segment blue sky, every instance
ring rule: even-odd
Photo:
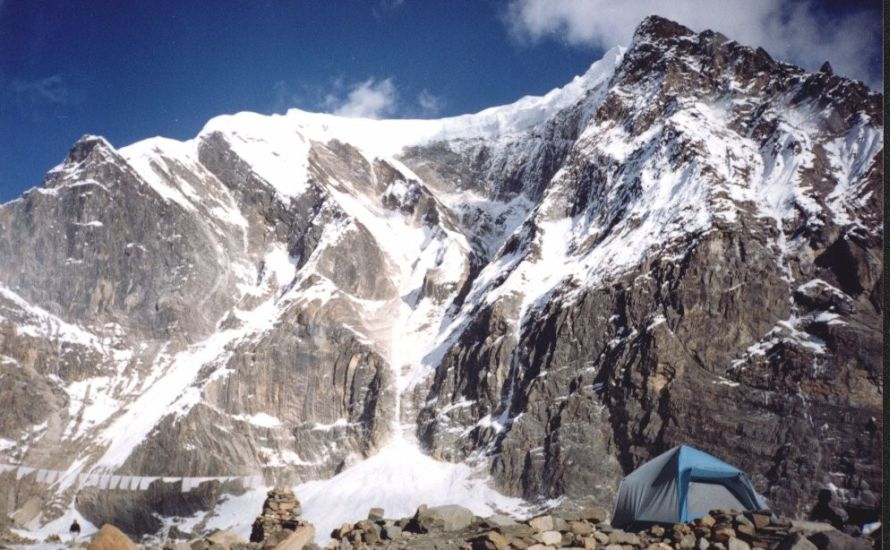
[[[125,2],[90,0],[0,0],[0,203],[40,183],[44,173],[63,158],[72,143],[84,133],[101,134],[118,147],[156,134],[184,140],[195,135],[208,119],[219,114],[248,110],[264,113],[281,112],[290,107],[368,116],[421,117],[455,115],[513,101],[522,95],[542,94],[581,73],[611,45],[627,42],[638,20],[655,11],[698,29],[714,28],[743,42],[763,46],[775,56],[813,68],[828,58],[838,71],[880,86],[881,2],[875,1],[692,0],[607,2],[603,0],[488,0],[260,1],[234,0]]]

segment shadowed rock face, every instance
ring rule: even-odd
[[[776,510],[793,515],[808,510],[819,488],[834,485],[840,504],[867,514],[878,507],[882,408],[882,96],[830,72],[809,73],[711,32],[696,33],[656,16],[644,21],[611,72],[540,122],[497,135],[451,131],[445,139],[405,140],[400,154],[386,156],[349,131],[335,133],[298,114],[212,124],[190,143],[150,140],[117,151],[103,139],[86,135],[39,187],[0,208],[0,380],[2,461],[64,470],[76,463],[95,473],[152,476],[260,475],[281,485],[331,476],[386,445],[399,420],[432,456],[446,460],[485,459],[500,490],[529,498],[566,496],[611,503],[622,475],[679,442],[693,445],[742,467]],[[158,531],[161,516],[191,516],[242,490],[235,483],[205,482],[186,494],[161,481],[138,493],[41,486],[0,474],[0,488],[14,489],[16,509],[33,496],[43,498],[48,519],[73,503],[88,519],[138,534]]]

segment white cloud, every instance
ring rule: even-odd
[[[441,111],[443,106],[443,102],[441,98],[424,89],[417,97],[417,101],[420,111],[421,116],[428,117],[438,115]]]
[[[618,2],[611,0],[512,0],[507,10],[507,21],[513,35],[521,40],[534,41],[552,37],[562,39],[573,45],[584,45],[604,49],[618,44],[627,45],[635,28],[645,16],[656,14],[675,20],[697,31],[712,29],[744,44],[763,47],[775,58],[797,64],[812,70],[828,59],[837,73],[863,80],[873,87],[881,86],[880,64],[881,54],[881,26],[873,14],[859,11],[842,16],[829,14],[802,0],[626,0]]]
[[[72,99],[71,94],[61,75],[54,75],[38,80],[28,80],[16,79],[12,81],[11,86],[14,92],[29,98],[33,101],[44,101],[57,104],[68,104]]]
[[[390,78],[378,81],[372,78],[365,81],[352,85],[344,99],[334,94],[328,94],[324,101],[324,106],[332,113],[340,116],[364,118],[379,118],[394,114],[396,109],[396,103],[398,95],[395,86]]]

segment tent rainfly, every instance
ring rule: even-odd
[[[624,478],[620,485],[612,521],[612,525],[620,528],[635,524],[669,523],[686,522],[702,517],[712,510],[763,510],[767,507],[761,496],[756,493],[747,475],[740,470],[704,452],[681,444],[652,459]]]

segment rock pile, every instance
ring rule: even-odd
[[[458,506],[443,506],[431,508],[422,505],[413,517],[396,520],[384,519],[382,510],[372,509],[368,519],[352,524],[345,524],[331,533],[333,540],[328,545],[328,549],[351,550],[364,548],[413,549],[432,549],[451,548],[469,550],[554,550],[558,548],[571,548],[593,550],[755,550],[802,550],[867,549],[879,543],[866,538],[855,538],[834,529],[829,524],[794,521],[772,515],[768,512],[738,512],[716,511],[692,522],[669,525],[653,525],[637,531],[627,531],[615,528],[607,523],[608,513],[600,508],[590,507],[575,511],[554,511],[519,522],[505,516],[475,517],[470,511]]]
[[[301,507],[299,502],[292,491],[288,489],[276,489],[269,490],[261,513],[253,523],[250,538],[250,542],[263,543],[267,546],[273,545],[286,539],[301,527],[308,525],[301,520]]]
[[[438,540],[436,547],[458,542],[462,535],[479,520],[469,509],[456,505],[447,505],[432,507],[420,505],[413,517],[394,520],[384,518],[384,510],[380,508],[373,508],[369,511],[368,518],[355,523],[345,523],[331,533],[332,540],[328,548],[350,549],[368,547],[413,548],[422,546],[417,540],[418,536],[427,534],[432,535],[427,539],[443,538],[439,535],[457,534],[455,540]]]

